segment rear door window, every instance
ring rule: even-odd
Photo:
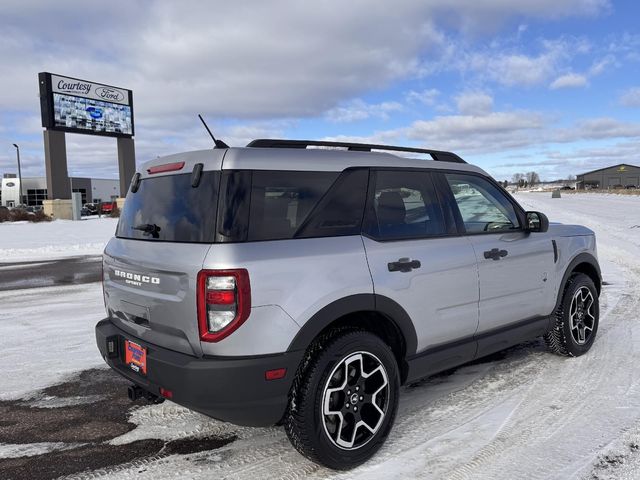
[[[192,187],[191,173],[146,178],[141,181],[137,191],[128,193],[119,221],[116,236],[120,238],[141,240],[175,242],[213,243],[215,236],[216,213],[219,172],[204,171],[197,187]]]
[[[441,207],[433,185],[431,174],[424,171],[383,170],[375,172],[375,184],[373,194],[373,212],[368,229],[368,233],[375,238],[385,240],[409,238],[420,238],[443,235],[447,233]]]

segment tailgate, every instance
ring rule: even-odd
[[[106,308],[113,322],[120,328],[149,343],[190,355],[202,356],[199,337],[196,300],[196,279],[210,245],[204,244],[182,244],[114,238],[106,246],[103,262],[104,291]]]

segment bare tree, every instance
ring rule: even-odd
[[[534,186],[539,183],[540,183],[540,178],[536,171],[530,171],[532,172],[527,172],[526,177],[527,182],[530,187]]]
[[[512,175],[512,183],[519,185],[520,184],[520,180],[525,176],[521,173],[516,173]]]

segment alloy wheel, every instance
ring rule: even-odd
[[[593,332],[595,321],[594,309],[595,303],[594,298],[589,288],[582,286],[574,293],[569,310],[569,317],[571,334],[575,342],[579,345],[583,345],[588,342]]]
[[[360,351],[348,355],[337,364],[329,376],[324,388],[321,409],[321,416],[325,432],[333,444],[342,449],[353,450],[360,448],[369,442],[379,430],[387,413],[390,395],[390,387],[387,372],[382,362],[372,353]]]

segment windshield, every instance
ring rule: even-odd
[[[214,243],[218,185],[220,172],[204,171],[197,187],[192,187],[192,173],[148,178],[142,180],[136,193],[129,191],[118,225],[116,236],[120,238],[156,241],[175,242]]]

